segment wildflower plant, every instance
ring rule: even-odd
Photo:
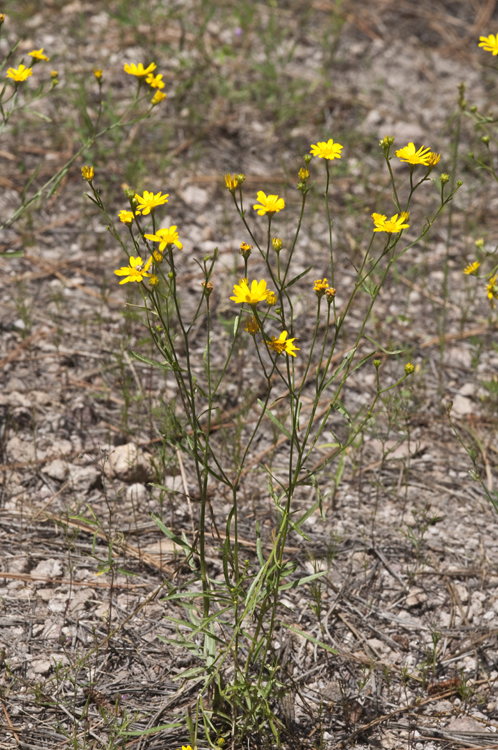
[[[51,196],[56,190],[72,165],[94,146],[97,141],[113,131],[122,130],[127,126],[137,123],[149,117],[154,107],[166,98],[166,94],[159,90],[165,87],[160,73],[145,83],[151,88],[139,95],[143,81],[157,66],[152,62],[145,70],[142,64],[128,66],[129,72],[139,80],[138,90],[132,103],[119,111],[119,105],[112,101],[108,103],[109,111],[104,112],[104,73],[102,69],[93,69],[92,84],[98,86],[99,106],[96,117],[90,114],[84,96],[80,103],[85,130],[79,147],[71,158],[39,188],[28,194],[36,175],[36,171],[28,181],[22,193],[22,203],[9,217],[0,219],[0,230],[17,222],[30,206],[37,203],[45,195]],[[5,79],[0,89],[0,135],[16,120],[23,116],[28,111],[42,120],[50,122],[50,118],[39,112],[34,105],[51,94],[60,83],[57,70],[49,70],[47,64],[51,59],[43,48],[31,50],[25,57],[16,58],[19,41],[9,49],[0,67],[0,74]],[[84,166],[81,174],[90,184],[93,177],[93,166]],[[7,21],[5,14],[0,14],[0,36]],[[144,214],[150,209],[150,201],[144,196]],[[11,256],[22,254],[18,252],[0,253]],[[153,196],[156,202],[152,205],[157,205],[158,196]],[[12,64],[5,71],[7,62]],[[151,92],[155,93],[150,99]]]
[[[419,155],[399,186],[391,168],[393,137],[386,137],[380,144],[390,176],[395,213],[373,213],[370,236],[362,252],[352,292],[339,309],[335,288],[341,289],[332,234],[333,208],[328,200],[331,181],[330,162],[341,157],[342,146],[331,139],[311,146],[298,173],[299,210],[291,239],[276,238],[281,212],[290,210],[282,197],[259,192],[245,197],[244,174],[224,175],[227,194],[237,212],[243,236],[239,251],[244,263],[244,275],[234,282],[231,296],[215,276],[218,258],[217,250],[201,259],[193,258],[202,275],[194,312],[184,305],[181,277],[190,259],[183,253],[182,226],[160,227],[166,206],[174,221],[175,205],[164,193],[126,191],[127,202],[116,217],[109,214],[94,179],[88,182],[88,197],[103,210],[111,233],[127,260],[115,273],[122,283],[137,285],[144,320],[158,354],[155,360],[133,351],[132,355],[174,377],[183,414],[176,421],[175,431],[162,437],[173,450],[185,455],[200,504],[193,535],[189,540],[153,515],[155,523],[182,550],[191,571],[190,579],[170,588],[165,600],[183,612],[176,620],[177,635],[169,641],[188,650],[197,662],[178,677],[200,680],[195,723],[188,717],[190,741],[195,745],[200,721],[211,747],[220,727],[240,739],[267,725],[279,747],[282,723],[275,711],[275,699],[287,690],[273,647],[275,628],[281,624],[280,597],[285,589],[313,584],[325,571],[300,577],[294,564],[286,560],[285,551],[290,533],[308,540],[302,524],[315,512],[325,513],[319,471],[333,462],[339,462],[372,417],[378,400],[413,374],[414,366],[407,362],[395,382],[382,383],[376,353],[391,354],[367,337],[367,324],[392,265],[426,235],[455,192],[445,193],[446,180],[432,177],[431,150],[406,147],[401,152]],[[279,437],[275,445],[285,471],[261,462],[259,484],[267,483],[267,493],[274,506],[277,526],[270,547],[264,547],[259,524],[255,523],[256,554],[253,561],[246,560],[239,540],[241,488],[251,467],[252,450],[265,422],[270,422]],[[243,338],[249,358],[261,373],[265,386],[257,400],[257,418],[244,425],[243,442],[233,462],[212,436],[224,387],[230,383],[229,364],[236,358]],[[313,265],[293,276],[293,261],[307,207],[310,173],[322,191],[329,238],[327,277],[311,281]],[[223,573],[215,579],[209,572],[207,552],[211,486],[231,499],[223,530],[214,528],[221,549]],[[351,415],[343,405],[349,377],[366,368],[376,371],[376,391],[367,404]],[[233,317],[230,340],[221,366],[214,366],[216,317],[211,306],[213,293],[232,303]],[[409,213],[415,194],[426,182],[436,186],[436,206],[424,225],[416,229]],[[347,322],[360,292],[369,295],[362,321],[345,353],[339,350]],[[311,335],[306,334],[296,318],[297,288],[313,299],[314,321]],[[317,462],[315,450],[323,431],[333,432],[333,450]],[[297,512],[296,499],[308,487],[315,497],[304,511]],[[206,333],[202,356],[193,341],[202,322]],[[332,652],[329,645],[312,639],[314,643]],[[312,399],[303,396],[312,382]],[[267,241],[260,242],[261,228]]]

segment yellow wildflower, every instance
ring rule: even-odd
[[[129,260],[130,262],[130,266],[121,268],[113,272],[119,276],[127,276],[123,280],[118,283],[123,284],[129,282],[141,282],[144,277],[151,277],[151,274],[147,273],[152,261],[152,257],[150,257],[144,265],[143,261],[139,255],[136,259],[134,256],[130,256]]]
[[[259,302],[267,299],[268,291],[266,281],[262,279],[260,282],[253,280],[249,289],[248,279],[241,279],[238,285],[234,285],[233,294],[235,295],[229,298],[239,304],[246,303],[250,305],[255,305]]]
[[[43,50],[44,48],[39,49],[41,50],[34,50],[28,54],[30,56],[37,60],[44,61],[49,61],[50,58],[43,54]]]
[[[437,154],[433,152],[432,152],[428,154],[427,166],[431,171],[439,162],[441,157],[440,154]]]
[[[329,288],[329,285],[326,278],[322,279],[324,280],[319,279],[315,281],[314,287],[314,291],[317,297],[320,298],[324,295]]]
[[[233,177],[229,174],[225,174],[225,184],[227,189],[231,191],[235,190],[238,186],[239,182],[238,184],[237,176],[235,174]]]
[[[153,287],[158,285],[159,283],[159,279],[156,274],[152,274],[149,278],[149,285]]]
[[[145,234],[146,238],[152,241],[160,243],[159,248],[161,252],[169,245],[174,245],[182,250],[183,244],[179,241],[179,237],[176,226],[172,226],[168,229],[165,228],[157,230],[156,234]]]
[[[159,103],[163,101],[166,97],[166,96],[167,95],[160,91],[156,91],[150,103],[154,106]]]
[[[325,292],[327,300],[328,303],[331,304],[333,300],[336,295],[336,291],[335,288],[329,287]]]
[[[413,364],[409,363],[407,363],[404,368],[406,375],[412,375],[415,370],[415,368]]]
[[[0,14],[0,24],[3,24],[5,20],[5,14]]]
[[[133,212],[126,210],[121,210],[118,215],[119,218],[122,223],[126,224],[130,224],[133,222],[133,218],[134,218]]]
[[[277,298],[278,300],[276,293],[272,291],[268,291],[266,298],[267,304],[269,307],[274,306],[277,302]]]
[[[295,340],[295,338],[287,339],[287,331],[283,331],[280,335],[278,339],[276,337],[272,337],[271,341],[266,342],[269,349],[273,350],[278,354],[287,353],[285,354],[289,355],[296,357],[295,352],[300,350],[299,348],[295,347],[293,343]]]
[[[430,148],[426,148],[422,145],[417,151],[412,141],[408,145],[401,149],[396,150],[395,154],[399,157],[401,161],[413,165],[422,164],[427,166],[429,162],[429,158],[431,154]]]
[[[487,296],[490,301],[491,307],[495,308],[494,299],[498,299],[498,286],[496,285],[497,275],[496,273],[494,276],[489,279],[489,283],[485,287],[487,294]]]
[[[32,69],[21,64],[20,64],[18,69],[12,68],[12,67],[8,69],[6,77],[12,79],[17,83],[22,82],[32,75]]]
[[[57,79],[58,75],[58,71],[56,70],[52,70],[50,74],[51,74],[52,79]]]
[[[493,56],[498,55],[498,35],[491,34],[487,37],[483,36],[480,37],[480,41],[478,46],[483,48],[486,51],[492,52]]]
[[[278,197],[278,195],[267,195],[262,191],[257,192],[257,200],[261,203],[252,205],[255,211],[261,216],[268,214],[272,215],[277,212],[285,208],[285,203],[283,199]]]
[[[138,208],[137,213],[142,213],[143,215],[147,215],[158,206],[164,204],[168,201],[169,194],[162,195],[162,193],[155,194],[151,192],[145,191],[142,198],[139,194],[134,195],[138,202]]]
[[[409,216],[409,214],[402,212],[399,219],[396,213],[389,221],[385,215],[381,215],[377,213],[373,213],[372,216],[375,225],[374,232],[379,232],[396,233],[406,228],[409,228],[409,224],[404,223]]]
[[[256,335],[259,331],[260,330],[258,322],[255,316],[252,316],[250,319],[249,316],[246,320],[245,329],[248,332],[252,335]]]
[[[165,83],[162,80],[163,74],[158,74],[155,76],[150,72],[146,79],[146,83],[153,88],[159,89],[163,89],[165,87]]]
[[[138,79],[142,79],[146,77],[156,69],[156,64],[152,63],[146,68],[144,68],[143,64],[139,62],[138,66],[134,64],[128,65],[130,64],[124,64],[124,71],[130,75],[137,77]]]
[[[309,178],[310,174],[308,169],[302,167],[299,171],[298,175],[300,180],[305,181]]]
[[[103,70],[94,68],[94,77],[100,82],[103,76]]]
[[[343,146],[338,143],[334,143],[332,138],[327,141],[329,142],[319,142],[316,144],[311,144],[311,154],[320,158],[324,158],[328,160],[332,160],[336,158],[340,159]]]
[[[81,168],[81,172],[83,179],[89,182],[94,179],[94,170],[93,166],[84,166]]]
[[[480,262],[476,261],[472,263],[470,263],[464,268],[463,273],[467,275],[476,275],[478,270],[480,266]]]
[[[159,264],[163,261],[163,257],[162,253],[156,250],[152,252],[152,256],[155,262],[155,263]]]

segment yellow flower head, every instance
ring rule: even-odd
[[[162,80],[163,74],[158,74],[155,76],[150,72],[146,79],[146,83],[153,88],[162,89],[165,87],[165,83]]]
[[[160,91],[156,91],[150,103],[154,106],[159,103],[163,101],[166,97],[166,94]]]
[[[131,65],[127,64],[124,65],[124,71],[130,75],[137,77],[138,79],[142,79],[146,77],[156,69],[156,64],[152,63],[146,68],[144,68],[143,64],[139,63],[138,65],[132,64]]]
[[[152,274],[149,278],[149,285],[153,287],[158,285],[159,283],[159,279],[156,274]]]
[[[480,262],[476,261],[472,263],[470,263],[464,268],[463,273],[467,275],[476,275],[478,270],[480,266]]]
[[[272,215],[275,213],[280,211],[285,208],[285,203],[283,199],[278,197],[278,195],[271,195],[267,196],[262,190],[257,193],[257,200],[261,203],[253,205],[253,209],[257,211],[258,215],[262,216],[266,214]]]
[[[30,56],[37,60],[44,61],[49,61],[50,58],[43,54],[43,50],[44,48],[39,49],[41,50],[34,50],[28,54]]]
[[[152,256],[156,264],[160,264],[163,260],[163,256],[162,253],[156,250],[155,249],[152,253]]]
[[[225,184],[227,189],[231,191],[235,191],[239,184],[237,178],[236,174],[233,177],[229,174],[225,174]]]
[[[431,172],[438,163],[439,163],[441,157],[440,154],[437,154],[433,152],[432,152],[428,154],[427,166]]]
[[[276,293],[272,291],[268,291],[266,298],[267,304],[269,307],[274,306],[277,302],[277,298],[278,300]]]
[[[300,350],[299,348],[295,347],[293,343],[295,340],[295,338],[287,339],[287,331],[283,331],[280,335],[278,339],[276,337],[272,337],[271,341],[266,342],[269,349],[273,350],[278,354],[287,353],[285,354],[289,355],[296,357],[295,352]]]
[[[29,77],[32,75],[32,69],[21,64],[20,64],[18,69],[12,68],[8,69],[6,77],[10,78],[16,82],[16,83],[25,81]]]
[[[373,213],[372,216],[375,225],[374,232],[379,232],[396,233],[406,228],[409,228],[409,224],[404,223],[408,217],[410,215],[403,212],[398,219],[398,214],[395,214],[389,221],[385,215],[381,215],[377,213]]]
[[[242,242],[240,248],[239,252],[245,260],[248,260],[252,252],[253,246],[248,244],[249,243]]]
[[[329,288],[329,285],[326,278],[322,279],[324,280],[319,279],[315,281],[314,287],[314,291],[317,297],[320,298],[324,295]]]
[[[252,318],[246,318],[245,330],[251,334],[252,336],[256,335],[259,331],[260,330],[259,325],[255,316],[250,317]]]
[[[134,196],[138,202],[137,213],[142,213],[144,216],[147,215],[158,206],[167,203],[168,201],[169,194],[162,195],[162,193],[155,194],[151,192],[144,191],[143,197],[137,194]]]
[[[85,181],[90,182],[94,177],[94,170],[93,166],[85,166],[81,168],[81,172],[82,176]]]
[[[266,281],[262,279],[260,282],[253,280],[249,289],[248,279],[241,279],[238,285],[234,285],[233,294],[235,295],[229,298],[239,304],[246,303],[250,305],[256,305],[258,302],[266,300],[268,293]]]
[[[302,181],[306,181],[309,177],[310,175],[309,170],[303,167],[299,171],[298,175],[300,180]]]
[[[344,147],[342,145],[333,142],[333,139],[329,139],[328,142],[319,142],[316,144],[311,144],[311,154],[320,158],[324,158],[328,160],[339,159],[341,158],[341,151]]]
[[[152,241],[160,243],[159,248],[161,252],[169,245],[174,245],[182,250],[183,244],[179,241],[179,237],[176,226],[172,226],[168,229],[161,229],[157,230],[156,234],[145,234],[146,238]]]
[[[331,304],[333,300],[336,295],[336,289],[332,287],[329,287],[325,292],[327,300],[328,303]]]
[[[58,75],[58,71],[56,70],[52,70],[50,74],[52,78],[53,79],[57,79]]]
[[[483,36],[480,37],[480,41],[478,46],[483,48],[485,51],[492,52],[493,56],[498,55],[498,36],[492,34],[487,37]]]
[[[123,284],[130,282],[141,282],[144,277],[151,277],[151,274],[147,273],[152,261],[152,257],[149,258],[145,264],[139,256],[136,259],[134,256],[130,256],[129,260],[130,262],[130,266],[121,268],[113,272],[119,276],[123,276],[127,277],[118,283]]]
[[[103,70],[94,68],[94,77],[100,82],[103,76]]]
[[[133,220],[134,217],[133,212],[126,210],[121,210],[118,215],[121,222],[128,225],[132,224]]]
[[[197,750],[197,747],[193,748],[189,745],[187,746],[182,746],[182,750]]]
[[[0,24],[3,24],[5,20],[5,14],[0,14]]]
[[[495,308],[494,299],[498,299],[498,287],[496,284],[498,274],[496,274],[489,279],[489,283],[485,287],[486,293],[487,291],[487,296],[490,301],[491,307]]]
[[[427,166],[429,162],[429,158],[431,154],[430,148],[425,148],[422,145],[417,151],[412,141],[408,145],[401,149],[396,150],[395,154],[399,157],[401,161],[413,165],[422,164]]]

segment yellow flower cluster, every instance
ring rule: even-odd
[[[150,103],[154,106],[165,99],[166,95],[161,90],[166,86],[163,80],[163,74],[158,74],[154,75],[154,72],[157,67],[155,63],[150,63],[145,69],[142,63],[136,64],[124,64],[124,72],[137,78],[140,83],[144,80],[153,89],[157,89]]]
[[[25,81],[33,74],[32,67],[21,64],[17,69],[12,67],[8,68],[6,78],[13,80],[17,84]],[[32,65],[33,65],[41,61],[49,61],[50,58],[43,53],[44,47],[39,50],[34,50],[28,53],[33,59]]]
[[[393,215],[389,221],[386,216],[377,213],[373,213],[372,216],[375,225],[374,232],[385,232],[390,234],[398,232],[405,228],[409,228],[409,224],[405,223],[410,214],[403,211],[398,219],[398,214]]]
[[[417,151],[414,144],[415,143],[411,142],[408,145],[401,149],[396,150],[396,156],[399,158],[401,162],[409,163],[412,167],[419,164],[426,166],[431,170],[435,167],[440,160],[440,155],[432,152],[430,148],[427,148],[422,145]]]

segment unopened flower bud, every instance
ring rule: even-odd
[[[463,181],[459,180],[456,183],[457,188],[459,188],[463,185]]]
[[[383,149],[388,150],[393,144],[395,140],[396,139],[392,136],[387,135],[379,143],[379,144]]]
[[[303,191],[306,189],[306,185],[304,182],[300,182],[296,185],[296,189],[302,192]]]
[[[204,281],[200,283],[204,289],[204,293],[208,298],[210,296],[213,290],[213,283]]]
[[[267,294],[266,299],[268,307],[269,306],[274,306],[277,302],[277,296],[275,292],[271,291],[270,290]]]
[[[274,250],[278,253],[281,251],[283,244],[281,239],[279,238],[272,238],[272,245]]]
[[[84,180],[88,182],[92,181],[94,177],[94,170],[93,166],[83,166],[81,169],[81,173]]]
[[[100,83],[102,79],[103,75],[103,70],[94,68],[94,75],[98,82]]]
[[[309,170],[305,168],[301,168],[298,175],[301,181],[306,181],[309,177]]]
[[[154,287],[158,285],[159,283],[159,279],[156,274],[152,274],[149,278],[149,282],[150,286]]]
[[[469,456],[473,462],[475,462],[477,458],[478,454],[476,449],[475,448],[471,448],[469,451]]]
[[[169,271],[167,275],[170,280],[173,280],[175,276],[175,273],[173,271]]]
[[[307,164],[308,166],[312,159],[312,155],[310,154],[306,154],[303,156],[304,162],[305,160],[306,166]]]
[[[480,238],[475,241],[475,245],[478,249],[482,249],[484,245],[484,241],[483,238]]]
[[[406,375],[412,375],[415,370],[415,368],[413,364],[409,363],[407,363],[404,368]]]
[[[245,180],[246,179],[244,174],[240,173],[240,174],[235,175],[235,179],[236,179],[238,184],[241,185],[242,185]]]
[[[154,261],[158,264],[160,264],[163,260],[163,256],[161,252],[157,250],[156,250],[152,253]]]
[[[443,173],[440,176],[440,181],[443,185],[449,182],[450,178],[449,174]]]
[[[327,301],[329,305],[331,304],[336,295],[336,291],[335,288],[330,287],[326,290],[325,294]]]
[[[377,370],[379,368],[381,364],[381,360],[377,359],[375,359],[374,361],[373,359],[373,363]]]
[[[246,260],[250,257],[253,247],[253,246],[243,242],[244,243],[241,243],[239,254]]]
[[[474,113],[477,112],[478,107],[476,105],[472,105],[470,108],[470,111]]]
[[[489,135],[483,135],[481,138],[481,142],[485,144],[486,145],[488,145],[490,141],[490,139]]]
[[[57,79],[58,75],[58,71],[56,70],[52,70],[50,74],[52,78],[53,79]]]

